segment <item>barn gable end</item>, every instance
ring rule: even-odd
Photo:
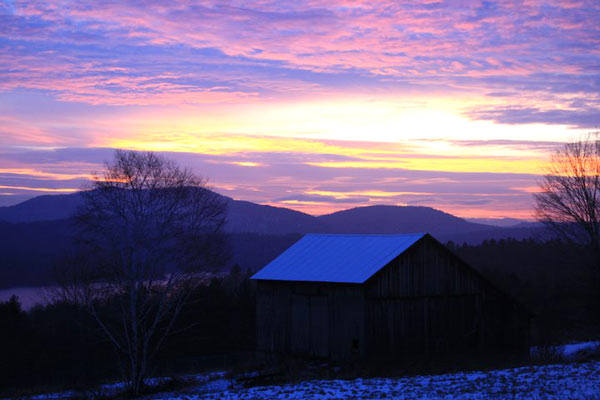
[[[527,352],[529,344],[529,312],[516,301],[497,288],[479,273],[429,235],[426,235],[416,244],[393,260],[367,281],[365,287],[366,325],[369,353],[394,354],[400,355],[415,352],[437,353],[447,351],[468,351],[481,350]]]

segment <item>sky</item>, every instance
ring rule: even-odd
[[[317,215],[358,206],[381,204],[431,206],[462,217],[532,218],[533,197],[550,154],[562,145],[600,127],[600,4],[597,0],[407,1],[294,0],[220,1],[22,1],[0,0],[0,205],[10,205],[38,195],[77,192],[118,148],[159,152],[209,179],[210,186],[220,193],[237,199],[290,208]]]

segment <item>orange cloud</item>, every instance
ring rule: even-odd
[[[59,193],[73,193],[81,190],[77,188],[44,188],[24,186],[18,186],[0,185],[0,189],[8,189],[28,191],[38,192]]]

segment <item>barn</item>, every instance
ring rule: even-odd
[[[519,303],[493,285],[429,234],[365,235],[310,234],[303,237],[253,276],[257,286],[257,349],[259,353],[328,359],[340,361],[384,356],[399,357],[414,354],[438,354],[442,352],[495,351],[525,354],[528,348],[531,314]]]

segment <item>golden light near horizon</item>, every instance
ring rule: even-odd
[[[507,125],[486,121],[474,120],[465,115],[467,109],[478,103],[473,99],[443,99],[425,101],[418,99],[406,100],[383,97],[379,99],[364,100],[356,99],[352,100],[333,98],[314,101],[295,101],[273,104],[269,102],[231,106],[226,111],[191,107],[159,113],[148,113],[134,114],[118,122],[123,130],[111,130],[108,137],[100,137],[96,145],[113,145],[123,143],[152,146],[144,142],[163,134],[165,141],[160,150],[190,149],[194,138],[209,135],[220,137],[240,135],[254,137],[277,137],[347,141],[398,143],[413,140],[426,140],[443,139],[481,141],[497,139],[512,140],[522,140],[525,136],[529,140],[566,141],[586,131],[562,125],[531,124],[523,125]],[[453,149],[438,147],[439,152]],[[172,149],[167,146],[171,142]]]
[[[241,155],[256,152],[321,153],[352,157],[352,160],[312,162],[307,160],[308,165],[336,168],[403,169],[433,171],[525,173],[536,174],[543,173],[543,162],[549,154],[532,148],[486,143],[501,138],[504,142],[517,141],[527,133],[529,140],[559,141],[577,135],[578,131],[565,126],[507,126],[484,121],[473,121],[460,114],[459,109],[451,109],[447,102],[441,102],[447,108],[408,107],[382,100],[365,102],[294,103],[275,106],[261,113],[260,109],[255,107],[229,115],[208,116],[208,127],[222,133],[206,133],[202,117],[179,117],[167,121],[155,116],[137,126],[135,121],[130,121],[133,134],[114,135],[97,145],[110,147],[160,151],[187,152],[218,155],[233,154]],[[241,160],[237,165],[258,166],[262,164],[251,160]],[[150,130],[145,130],[149,122],[154,127]]]
[[[239,104],[231,109],[216,111],[188,106],[164,113],[140,112],[127,115],[114,124],[99,123],[102,133],[94,138],[93,147],[116,148],[200,155],[217,157],[207,162],[216,165],[226,163],[233,166],[286,173],[271,161],[268,154],[288,154],[297,166],[339,171],[337,175],[345,175],[349,171],[371,171],[376,176],[385,171],[424,171],[435,173],[543,174],[548,151],[535,147],[515,145],[526,135],[528,141],[558,142],[577,135],[578,131],[565,126],[529,125],[506,125],[469,119],[465,114],[463,106],[459,107],[447,99],[426,102],[415,99],[411,102],[383,97],[377,100],[343,99],[316,102],[302,101],[285,102],[268,107],[254,104]],[[493,209],[454,206],[439,203],[440,194],[433,190],[404,189],[398,184],[367,190],[346,190],[339,192],[313,189],[309,184],[295,192],[332,198],[338,203],[310,200],[257,200],[265,204],[279,205],[316,214],[321,214],[357,205],[355,196],[370,202],[403,205],[410,199],[423,198],[426,204],[463,216],[484,215],[486,211],[491,215],[532,216],[522,210]],[[224,188],[233,195],[244,186],[246,194],[237,198],[254,200],[262,192],[257,187],[251,188],[237,183],[216,181],[215,188]],[[33,173],[33,169],[22,168],[4,172],[50,179],[54,177],[68,179],[89,178],[88,174]],[[513,184],[507,190],[531,193],[517,188],[531,186],[532,182]],[[519,197],[512,194],[485,194],[484,190],[481,195],[498,198]],[[32,187],[32,191],[52,192],[53,189]],[[267,180],[274,183],[278,180],[274,177]],[[27,186],[17,186],[21,190]]]

